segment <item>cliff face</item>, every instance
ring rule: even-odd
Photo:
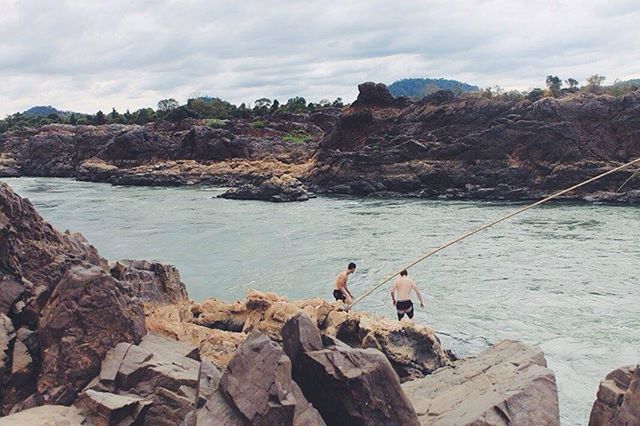
[[[186,120],[173,124],[78,126],[53,125],[0,135],[0,176],[66,176],[86,180],[135,185],[185,185],[199,183],[230,186],[253,185],[241,191],[242,197],[272,199],[261,194],[259,186],[270,179],[288,175],[299,180],[308,188],[322,192],[385,196],[401,195],[467,199],[522,199],[537,198],[578,183],[624,162],[640,157],[640,91],[619,97],[578,94],[559,99],[545,98],[533,103],[529,101],[511,102],[455,95],[449,91],[439,91],[415,103],[405,98],[393,98],[383,84],[363,83],[357,100],[346,109],[326,108],[302,115],[289,114],[266,117],[259,123],[244,119],[231,120],[214,128],[206,127],[203,120]],[[640,179],[631,180],[620,194],[614,193],[633,171],[629,170],[608,177],[585,188],[569,197],[590,200],[640,202]]]
[[[537,197],[572,185],[610,168],[614,165],[640,157],[640,92],[634,92],[622,97],[579,95],[561,99],[545,98],[534,103],[529,101],[511,102],[456,96],[451,92],[440,91],[414,104],[402,99],[390,101],[377,85],[366,83],[359,86],[360,94],[357,101],[343,113],[335,128],[320,144],[312,180],[329,192],[365,194],[391,192],[423,196],[442,196],[460,198],[506,198],[511,199]],[[615,191],[632,172],[618,174],[588,187],[581,195],[598,191]],[[640,182],[634,181],[625,190],[640,188]]]

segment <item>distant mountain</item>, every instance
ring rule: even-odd
[[[439,90],[451,90],[455,92],[469,92],[480,91],[479,87],[455,80],[439,78],[410,78],[397,81],[388,86],[390,93],[395,97],[404,96],[414,98],[421,98]]]
[[[30,108],[22,113],[23,115],[28,117],[41,116],[46,116],[52,113],[59,114],[64,112],[59,110],[51,106],[35,106]]]

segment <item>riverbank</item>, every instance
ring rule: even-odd
[[[526,200],[537,199],[571,186],[640,156],[639,130],[640,92],[632,92],[619,97],[578,94],[559,99],[545,98],[538,101],[507,101],[459,96],[445,90],[415,102],[404,99],[393,99],[383,85],[363,83],[357,100],[347,108],[322,108],[307,114],[283,114],[265,117],[259,126],[247,119],[232,119],[212,129],[204,120],[187,119],[176,123],[88,126],[50,125],[35,129],[7,132],[0,135],[0,176],[32,176],[73,177],[81,180],[126,185],[178,186],[199,184],[238,187],[245,185],[244,195],[281,201],[279,197],[263,197],[257,187],[274,178],[297,179],[309,192],[381,197],[410,197],[434,199],[481,200]],[[618,190],[633,171],[628,169],[567,195],[564,199],[637,204],[640,200],[640,179],[634,179]]]
[[[281,204],[215,199],[220,192],[194,187],[122,187],[63,179],[25,178],[6,180],[19,194],[30,199],[47,220],[59,229],[81,230],[106,258],[157,259],[175,264],[195,302],[213,297],[224,301],[244,300],[246,287],[287,295],[291,301],[321,297],[331,301],[331,280],[346,258],[355,260],[359,267],[350,284],[355,294],[360,294],[403,263],[477,225],[503,215],[515,208],[511,203],[443,201],[321,196],[301,204]],[[416,322],[436,328],[445,347],[464,357],[476,354],[487,348],[487,343],[510,339],[540,345],[558,381],[563,425],[585,425],[598,383],[612,369],[635,362],[640,355],[638,328],[633,326],[640,319],[637,305],[640,301],[628,288],[633,288],[639,256],[631,229],[639,227],[637,207],[559,203],[536,210],[434,258],[411,274],[425,291],[427,309],[416,311]],[[395,317],[386,290],[363,301],[360,310],[391,319]]]
[[[210,299],[198,305],[190,301],[175,267],[146,261],[107,262],[80,234],[59,233],[39,216],[29,201],[20,198],[5,184],[0,185],[0,216],[2,293],[0,319],[1,390],[0,405],[7,424],[58,416],[108,424],[125,423],[172,424],[261,424],[274,421],[279,424],[346,424],[359,419],[365,423],[389,422],[420,424],[419,416],[428,416],[429,408],[416,412],[411,397],[424,401],[438,397],[406,394],[399,383],[430,375],[445,366],[458,366],[453,355],[444,351],[432,330],[424,326],[386,321],[364,314],[345,312],[339,303],[330,304],[321,300],[292,302],[272,294],[250,292],[243,303],[229,304]],[[503,358],[525,353],[526,367],[497,376],[491,386],[480,384],[468,390],[484,392],[490,399],[473,401],[473,412],[467,416],[491,417],[503,398],[514,398],[513,415],[531,422],[544,418],[546,424],[558,424],[559,419],[555,379],[539,350],[507,341],[491,351],[500,354],[494,364],[480,363],[475,369],[497,368]],[[547,382],[543,388],[526,386],[539,378]],[[495,392],[494,387],[512,386],[507,393]]]

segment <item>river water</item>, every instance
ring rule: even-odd
[[[465,231],[513,210],[518,204],[505,203],[432,201],[405,199],[319,198],[303,203],[283,204],[217,199],[220,189],[125,187],[50,178],[1,179],[32,201],[40,213],[57,228],[82,232],[108,259],[132,258],[155,259],[177,265],[191,297],[197,300],[213,297],[229,300],[242,298],[247,288],[272,291],[290,298],[330,297],[334,275],[352,260],[359,265],[349,284],[356,296],[404,264]],[[411,269],[410,276],[418,281],[426,297],[426,310],[418,310],[415,320],[436,328],[445,346],[464,356],[479,352],[491,342],[509,338],[541,345],[559,384],[562,425],[585,425],[600,381],[611,369],[640,362],[640,300],[638,278],[640,259],[640,207],[573,204],[555,204],[538,208],[454,246]],[[357,308],[392,318],[394,313],[386,286],[360,303]]]

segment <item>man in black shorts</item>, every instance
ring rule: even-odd
[[[405,314],[411,319],[414,317],[414,311],[413,304],[410,298],[410,294],[413,289],[419,298],[421,308],[425,308],[422,297],[416,284],[413,280],[409,279],[407,270],[403,270],[400,274],[400,277],[395,281],[391,287],[391,293],[392,303],[396,308],[398,319],[401,320]],[[395,293],[398,292],[398,298],[396,301]]]
[[[337,277],[336,276],[335,286],[333,291],[333,295],[336,300],[341,300],[347,304],[351,304],[353,297],[349,290],[347,286],[347,282],[349,275],[355,272],[356,267],[355,263],[352,262],[348,264],[347,269],[339,273]]]

